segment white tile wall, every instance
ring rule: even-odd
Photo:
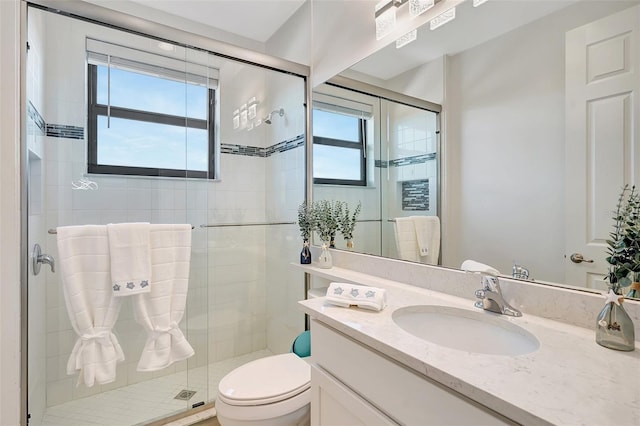
[[[388,178],[384,183],[385,215],[389,218],[423,214],[438,215],[438,171],[436,161],[431,160],[423,163],[389,167],[386,171]],[[388,144],[389,160],[401,159],[427,153],[433,153],[437,152],[436,114],[403,105],[395,104],[389,102],[387,110],[389,115],[390,137]],[[403,211],[402,206],[402,181],[429,179],[429,186],[430,202],[428,211]],[[395,228],[389,223],[383,223],[382,252],[385,256],[397,258],[397,250],[395,246]]]

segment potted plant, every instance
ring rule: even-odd
[[[309,241],[311,233],[313,230],[313,211],[312,206],[308,205],[305,200],[298,208],[298,223],[301,235],[303,239],[303,247],[300,256],[300,264],[311,264],[311,255],[309,245]]]
[[[635,344],[634,328],[633,323],[621,304],[623,300],[622,289],[632,284],[630,279],[640,272],[640,197],[634,186],[630,188],[626,184],[618,199],[613,218],[613,230],[610,234],[611,239],[607,241],[608,248],[606,260],[610,265],[607,277],[609,289],[605,306],[598,316],[596,335],[596,342],[603,346],[614,349],[628,351],[634,350]]]
[[[334,239],[339,226],[336,213],[339,209],[339,202],[331,202],[327,200],[320,200],[313,203],[314,229],[318,234],[323,243],[331,243]]]
[[[338,222],[336,214],[338,203],[325,200],[321,200],[313,203],[313,228],[318,234],[322,242],[322,252],[319,259],[319,266],[325,268],[332,268],[332,261],[329,248],[333,246],[332,242],[334,241],[336,233],[338,229]]]
[[[361,202],[359,202],[352,214],[348,205],[345,201],[344,203],[341,203],[338,214],[338,220],[341,233],[346,241],[347,241],[346,245],[348,249],[353,249],[353,235],[358,216],[361,210]]]

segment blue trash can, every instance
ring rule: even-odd
[[[291,351],[300,357],[307,357],[311,355],[310,338],[310,331],[307,330],[297,336],[293,343]]]

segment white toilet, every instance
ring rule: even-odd
[[[259,359],[241,366],[230,372],[220,381],[215,405],[218,420],[222,426],[258,425],[263,426],[308,425],[310,416],[310,367],[308,363],[293,353],[288,353]]]

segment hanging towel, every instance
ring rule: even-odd
[[[490,275],[497,276],[501,273],[496,269],[490,266],[476,261],[470,260],[466,260],[462,263],[461,268],[462,270],[470,272],[478,272],[485,273]]]
[[[194,351],[179,327],[186,305],[189,275],[191,247],[191,225],[174,225],[152,224],[150,228],[151,270],[151,292],[134,295],[134,314],[137,321],[143,326],[147,333],[147,339],[137,367],[137,371],[156,371],[167,367],[173,363],[194,356]]]
[[[416,261],[415,262],[421,261],[418,250],[416,231],[414,221],[412,217],[397,217],[394,222],[395,226],[395,232],[396,246],[400,260]]]
[[[116,374],[116,363],[124,361],[124,354],[118,341],[112,330],[118,316],[122,299],[113,297],[111,286],[109,245],[106,226],[88,225],[61,227],[57,228],[58,259],[61,273],[64,297],[71,324],[78,337],[67,363],[67,374],[79,373],[77,384],[85,384],[88,388],[96,384],[106,384],[114,381]]]
[[[412,216],[411,218],[414,223],[419,256],[421,257],[420,261],[423,263],[437,265],[440,247],[440,221],[438,216]]]
[[[357,306],[361,308],[377,311],[380,311],[386,307],[386,291],[380,288],[351,284],[346,283],[332,282],[327,289],[326,300],[331,304],[343,307]]]
[[[149,235],[150,229],[149,223],[124,223],[122,224],[108,224],[107,226],[110,256],[111,260],[111,280],[114,296],[125,296],[150,292],[151,267]]]

